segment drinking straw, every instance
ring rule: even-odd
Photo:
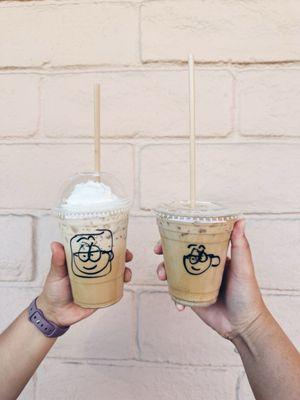
[[[189,54],[189,58],[188,62],[189,66],[189,100],[190,122],[190,204],[191,208],[195,208],[196,198],[196,157],[195,134],[195,84],[194,75],[195,77],[194,68],[194,59],[192,54]]]
[[[95,171],[96,173],[100,173],[101,158],[100,145],[100,91],[100,84],[95,84],[94,87],[94,153]]]

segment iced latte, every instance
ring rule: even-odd
[[[214,203],[202,202],[197,202],[195,208],[191,209],[187,203],[182,202],[163,204],[155,209],[156,216],[162,243],[164,259],[170,295],[176,303],[189,306],[207,306],[216,302],[218,296],[223,274],[230,237],[234,223],[237,219],[237,215]]]

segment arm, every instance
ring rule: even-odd
[[[284,399],[295,400],[300,398],[300,356],[298,352],[272,316],[263,301],[256,279],[249,245],[244,233],[245,221],[237,221],[231,236],[231,259],[227,260],[224,276],[220,293],[217,303],[206,308],[194,307],[193,311],[207,324],[219,333],[223,337],[232,341],[236,347],[241,357],[253,392],[257,400],[280,400]],[[167,279],[163,264],[159,264],[157,272],[159,279],[163,280]],[[154,250],[158,254],[162,254],[162,249],[159,243]],[[185,310],[183,306],[176,305],[179,311]]]
[[[0,398],[4,400],[11,400],[16,399],[31,377],[40,363],[54,344],[56,339],[46,337],[32,324],[28,320],[28,313],[25,309],[19,316],[0,336]]]
[[[41,362],[55,343],[56,339],[45,337],[28,319],[28,310],[26,309],[20,315],[0,336],[0,400],[13,400],[17,398]],[[37,301],[37,307],[42,310],[47,320],[51,321],[60,326],[66,326],[71,325],[87,317],[97,310],[93,309],[85,309],[73,303],[63,246],[58,243],[52,243],[52,257],[51,268],[46,280],[43,290]],[[131,280],[131,271],[125,267],[124,279],[125,283]],[[128,250],[126,253],[126,262],[131,261],[132,255]]]
[[[270,399],[275,400],[284,399],[295,400],[300,398],[300,357],[297,350],[275,320],[267,309],[266,312],[245,331],[234,338],[233,341],[242,359],[249,382],[256,399],[261,400],[265,400]]]

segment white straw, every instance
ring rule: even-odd
[[[95,84],[94,89],[94,140],[94,154],[95,172],[100,174],[101,159],[100,138],[101,134],[100,133],[100,84]]]
[[[189,54],[189,99],[190,121],[190,204],[191,208],[195,208],[196,198],[196,156],[195,135],[195,82],[194,75],[195,77],[194,68],[194,59],[192,54]]]

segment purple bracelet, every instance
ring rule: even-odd
[[[44,335],[50,338],[56,338],[64,334],[69,328],[69,326],[64,327],[60,327],[58,326],[54,323],[46,319],[42,311],[43,310],[38,309],[36,303],[37,298],[32,301],[32,302],[29,307],[28,311],[29,315],[29,321],[35,325]]]

